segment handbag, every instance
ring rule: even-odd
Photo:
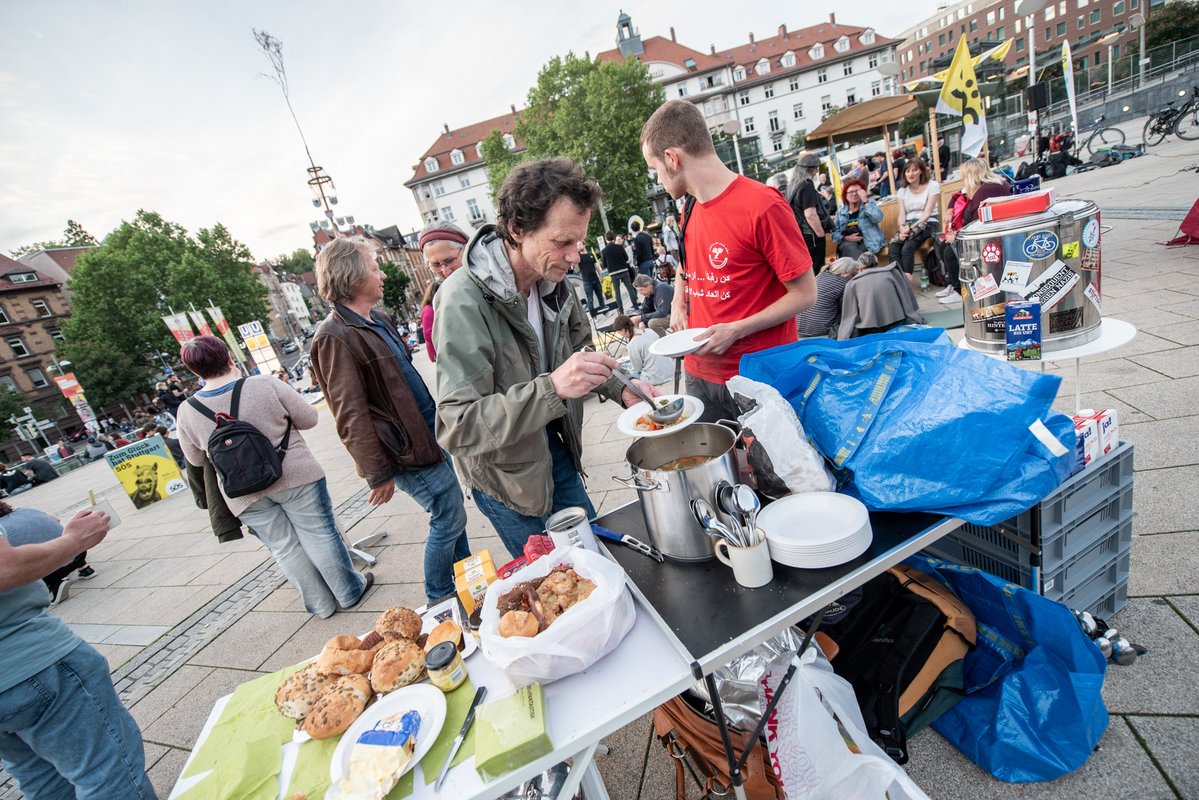
[[[652,714],[653,729],[674,762],[676,774],[676,800],[687,800],[687,770],[702,788],[700,799],[722,796],[731,793],[731,776],[718,725],[702,709],[702,702],[688,694],[682,694],[657,707]],[[742,772],[743,787],[749,800],[783,800],[784,796],[776,777],[769,767],[769,755],[764,743],[759,740],[755,744]],[[729,727],[729,735],[734,751],[734,758],[739,758],[745,748],[750,735]]]

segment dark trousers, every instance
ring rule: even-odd
[[[608,274],[612,281],[612,286],[619,314],[624,314],[624,304],[621,297],[620,288],[622,284],[625,286],[629,299],[630,308],[635,309],[639,303],[639,299],[632,282],[632,279],[628,270],[621,270],[623,271]]]
[[[839,257],[847,257],[856,259],[866,252],[866,248],[863,242],[859,241],[850,241],[842,240],[837,246],[837,253]]]
[[[889,245],[889,254],[891,262],[899,264],[902,271],[910,275],[915,271],[915,254],[922,244],[938,231],[938,227],[935,221],[931,220],[911,234],[903,241],[896,239],[892,240]]]
[[[960,261],[954,244],[949,243],[934,239],[934,248],[944,270],[947,285],[960,294],[961,287],[960,280]]]
[[[52,597],[55,595],[60,584],[74,572],[86,566],[86,551],[77,556],[70,564],[66,565],[43,577],[43,582],[47,585]]]
[[[803,237],[811,258],[813,266],[813,275],[818,275],[825,264],[825,254],[826,250],[825,237],[817,237],[813,234],[804,232]]]
[[[598,277],[591,280],[582,282],[588,308],[593,316],[606,306],[606,302],[603,297],[602,284]]]
[[[704,410],[698,422],[714,423],[721,419],[736,420],[739,412],[730,393],[725,385],[713,383],[688,374],[685,377],[685,384],[686,394],[699,398],[704,403]]]

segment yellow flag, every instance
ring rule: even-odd
[[[974,158],[980,153],[987,138],[987,131],[983,99],[980,91],[967,44],[964,39],[960,39],[935,108],[938,113],[963,117],[962,154]]]
[[[837,198],[837,202],[841,203],[841,193],[842,189],[840,172],[834,152],[830,150],[827,160],[831,183],[835,198]]]
[[[972,59],[972,66],[977,67],[988,61],[1003,62],[1011,48],[1013,40],[1009,39],[998,46],[987,51]],[[933,75],[932,78],[920,79],[940,82],[944,82],[950,70],[948,68]],[[920,81],[916,81],[912,83],[919,83]]]
[[[1077,108],[1075,92],[1073,67],[1071,49],[1068,41],[1064,41],[1062,47],[1062,65],[1073,129],[1077,134],[1078,128],[1078,123]]]

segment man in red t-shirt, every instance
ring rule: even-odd
[[[792,210],[777,190],[730,171],[716,155],[706,121],[698,108],[687,101],[671,100],[660,107],[645,124],[641,134],[642,155],[672,198],[692,195],[695,200],[683,234],[683,265],[677,274],[670,328],[677,331],[690,327],[706,328],[706,345],[685,359],[687,393],[698,397],[705,403],[704,421],[736,417],[736,409],[724,385],[737,372],[741,355],[796,341],[796,316],[816,302],[816,289],[812,261]]]

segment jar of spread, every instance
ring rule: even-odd
[[[462,684],[466,679],[468,674],[463,660],[454,643],[446,641],[436,645],[426,656],[425,664],[431,683],[444,692],[449,693]]]

